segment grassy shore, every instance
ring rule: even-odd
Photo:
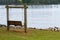
[[[0,28],[0,40],[60,40],[60,32],[57,32],[45,30],[32,29],[28,29],[27,33],[24,33],[23,29],[20,31],[13,30],[7,31],[6,29],[2,28]]]

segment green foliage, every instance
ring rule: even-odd
[[[60,4],[60,0],[37,0],[33,1],[35,0],[31,0],[31,4],[36,4],[34,5],[38,4],[36,5],[41,4]]]
[[[21,2],[22,2],[22,0],[18,0]]]
[[[60,0],[8,0],[8,5],[9,4],[22,4],[27,3],[29,5],[36,5],[47,4],[60,4]],[[6,4],[6,2],[7,0],[0,0],[0,5]]]

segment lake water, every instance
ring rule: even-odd
[[[56,5],[31,5],[33,6],[29,5],[28,4],[27,15],[27,23],[28,25],[26,26],[30,27],[43,28],[55,27],[54,26],[60,27],[60,4]],[[10,13],[9,17],[9,21],[10,20],[22,21],[22,25],[24,22],[24,9],[19,8],[21,9],[14,8],[16,9],[9,9],[9,15]],[[0,5],[0,24],[4,24],[7,25],[7,21],[6,14],[7,16],[6,11],[5,5]]]

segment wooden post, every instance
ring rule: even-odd
[[[8,5],[6,5],[7,11],[7,31],[9,31],[9,27],[8,23],[9,17],[9,10]]]
[[[27,11],[26,8],[27,10],[26,4],[25,2],[24,7],[24,22],[25,34],[27,31]]]

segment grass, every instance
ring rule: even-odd
[[[21,29],[20,33],[19,31],[9,30],[11,31],[6,31],[6,29],[0,28],[0,40],[60,40],[60,32],[49,31],[47,30],[42,30],[32,29],[28,29],[27,33],[24,33]]]

